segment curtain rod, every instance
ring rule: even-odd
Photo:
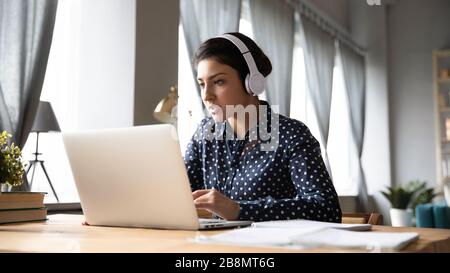
[[[299,12],[299,14],[312,22],[316,25],[321,29],[329,34],[336,39],[341,43],[346,45],[354,51],[360,55],[365,55],[366,49],[357,44],[349,35],[348,31],[344,30],[340,25],[326,15],[321,11],[316,8],[309,3],[303,0],[286,0],[286,2]]]

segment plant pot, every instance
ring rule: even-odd
[[[390,211],[391,222],[392,226],[397,227],[407,227],[412,226],[412,222],[413,214],[411,210],[401,209],[391,208]]]

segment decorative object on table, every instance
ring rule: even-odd
[[[446,136],[446,140],[450,140],[450,118],[446,118],[445,120]]]
[[[450,229],[450,207],[443,203],[439,204],[437,204],[433,205],[433,210],[434,224],[436,228],[443,228]]]
[[[36,166],[41,166],[43,170],[47,180],[56,199],[58,203],[59,199],[44,165],[44,160],[39,160],[38,156],[43,154],[38,152],[39,138],[39,133],[50,132],[59,132],[61,131],[57,120],[51,105],[50,102],[40,101],[34,122],[31,132],[36,132],[36,150],[34,154],[35,158],[32,160],[30,160],[30,164],[26,171],[27,175],[32,167],[33,169],[31,179],[29,183],[29,188],[31,189],[34,177]]]
[[[418,193],[424,190],[425,185],[419,182],[415,181],[410,181],[407,185],[403,185],[395,187],[388,187],[388,191],[384,191],[380,192],[390,201],[392,207],[391,207],[390,211],[391,221],[392,226],[412,226],[413,215],[413,211],[411,206],[415,199]]]
[[[447,204],[443,203],[432,204],[431,202],[427,204],[421,204],[416,207],[416,227],[433,228],[443,228],[450,229],[450,208]]]
[[[445,98],[443,94],[438,94],[438,104],[440,108],[445,108],[446,106],[446,102]]]
[[[0,194],[1,192],[2,185],[7,184],[11,186],[20,186],[23,182],[24,169],[24,165],[22,162],[22,156],[20,148],[15,145],[14,143],[8,144],[9,141],[12,136],[7,131],[3,131],[0,136]]]
[[[176,86],[172,86],[167,96],[159,102],[153,113],[153,116],[159,121],[165,123],[172,123],[172,124],[176,123],[177,119],[177,107],[176,109],[177,103],[178,95]]]
[[[440,70],[440,79],[447,80],[445,79],[450,79],[450,69],[449,69],[444,68]]]
[[[435,227],[434,224],[433,208],[433,204],[429,203],[431,204],[420,204],[416,207],[415,211],[416,219],[416,227],[431,228]]]

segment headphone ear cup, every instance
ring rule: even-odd
[[[248,92],[254,96],[260,95],[265,89],[266,84],[266,80],[264,76],[263,75],[259,73],[254,73],[256,74],[248,74],[246,78],[246,87],[248,91],[246,92]]]
[[[250,84],[250,74],[247,74],[246,78],[245,79],[245,87],[248,94],[253,95],[254,95],[251,89]]]

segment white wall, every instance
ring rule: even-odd
[[[432,50],[450,47],[450,0],[399,0],[388,9],[389,49],[389,73],[390,105],[391,113],[390,117],[391,131],[393,181],[398,184],[417,178],[427,180],[431,186],[437,185],[436,176],[436,154],[432,74]]]
[[[349,0],[309,0],[312,4],[318,8],[326,14],[333,20],[339,24],[342,27],[347,30],[348,30],[350,26],[349,9]]]
[[[357,0],[351,0],[351,33],[354,40],[366,49],[366,109],[363,157],[363,163],[369,194],[375,193],[385,186],[391,184],[390,158],[388,92],[387,55],[387,38],[386,15],[386,7],[369,6],[364,2]]]
[[[386,6],[369,6],[365,1],[357,0],[350,0],[350,28],[352,37],[357,43],[366,48],[366,104],[364,142],[362,161],[365,175],[368,192],[373,198],[373,206],[374,210],[382,213],[386,219],[385,223],[389,223],[389,203],[380,193],[380,191],[391,184],[391,160],[389,130],[389,117],[388,70],[387,65],[388,61],[387,40]]]
[[[135,0],[102,0],[88,1],[81,1],[80,47],[79,52],[79,86],[78,107],[79,111],[78,124],[80,129],[84,129],[129,126],[133,125],[134,81],[135,47],[135,36],[136,4]]]

